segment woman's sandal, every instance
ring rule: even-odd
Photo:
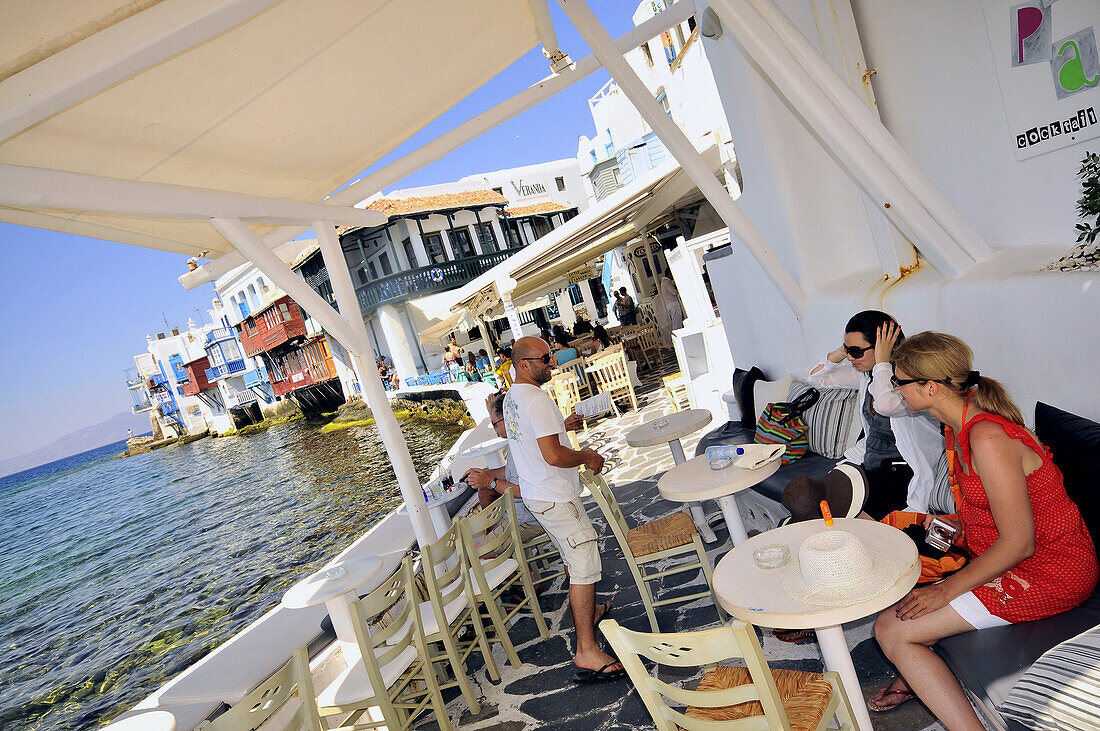
[[[884,712],[891,711],[908,701],[916,697],[910,689],[895,689],[891,690],[888,686],[867,701],[867,705],[870,710],[877,712]],[[899,700],[895,703],[890,705],[885,705],[880,702],[891,696],[899,696]]]
[[[773,636],[778,640],[794,644],[801,644],[816,640],[816,632],[812,630],[784,629],[777,628],[773,630]]]

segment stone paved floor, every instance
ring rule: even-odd
[[[655,728],[651,719],[628,679],[589,686],[572,683],[572,622],[564,579],[557,579],[539,598],[551,636],[540,639],[532,617],[521,615],[510,632],[523,664],[519,669],[508,665],[498,645],[493,651],[502,676],[499,683],[490,681],[476,652],[468,669],[482,700],[482,713],[472,716],[458,693],[445,694],[453,723],[464,729],[602,729]],[[598,449],[608,460],[604,471],[630,523],[635,524],[671,513],[679,507],[660,498],[656,488],[656,478],[674,464],[667,446],[636,450],[626,445],[623,435],[633,426],[672,410],[659,378],[677,369],[671,358],[660,372],[642,376],[638,411],[600,422],[581,437],[583,445]],[[597,600],[613,599],[613,617],[625,627],[648,632],[648,620],[625,559],[594,501],[588,501],[589,513],[600,535],[604,577],[597,585]],[[844,627],[866,699],[894,675],[871,635],[871,618]],[[816,641],[794,646],[775,639],[767,629],[760,629],[764,651],[771,666],[821,672],[822,662]],[[718,625],[718,615],[709,600],[698,600],[689,604],[657,608],[658,619],[664,631],[701,629]],[[874,715],[875,729],[892,730],[943,729],[924,707],[913,701],[893,713]],[[675,592],[678,586],[691,587],[689,594],[702,585],[702,575],[682,574],[670,578],[656,593]],[[706,547],[714,563],[731,548],[724,522],[714,524],[719,541]],[[664,668],[660,676],[667,682],[694,685],[699,675]],[[705,429],[681,441],[689,456]],[[415,728],[436,729],[433,717],[426,717]]]

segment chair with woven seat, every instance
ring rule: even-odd
[[[659,367],[663,361],[663,357],[660,342],[660,335],[656,325],[651,324],[639,328],[634,342],[636,350],[645,361],[647,368]]]
[[[415,589],[411,559],[406,557],[399,572],[365,597],[351,603],[352,622],[360,655],[325,688],[314,696],[311,688],[299,684],[299,696],[303,706],[314,708],[321,718],[342,716],[336,729],[356,729],[384,727],[396,731],[410,728],[422,712],[431,708],[441,729],[452,729],[428,651],[422,624],[414,611],[419,602]],[[375,718],[370,711],[378,707],[382,719]]]
[[[798,731],[820,730],[829,727],[834,718],[842,731],[856,728],[851,707],[835,672],[816,673],[769,668],[753,627],[738,620],[719,628],[695,632],[661,634],[636,632],[622,627],[612,618],[600,624],[600,628],[623,665],[659,731],[719,729],[780,729]],[[743,659],[745,667],[716,666],[706,671],[695,690],[670,685],[649,672],[641,662],[642,656],[656,664],[658,673],[661,666],[682,667],[702,667],[733,658]]]
[[[563,416],[567,418],[574,413],[574,407],[581,399],[577,377],[571,372],[562,372],[552,377],[547,385]]]
[[[660,631],[655,612],[655,607],[688,602],[707,597],[712,598],[720,621],[727,621],[728,617],[713,591],[713,577],[710,563],[695,525],[687,512],[677,512],[634,528],[628,527],[616,498],[603,477],[586,468],[581,471],[582,482],[587,486],[612,530],[626,559],[639,590],[652,630],[656,632]],[[671,575],[694,570],[702,571],[707,588],[703,591],[656,600],[649,585]],[[657,570],[649,570],[651,564],[680,556],[693,560],[667,567],[651,567]]]
[[[475,597],[493,627],[495,635],[488,640],[500,642],[511,664],[517,668],[522,666],[508,633],[508,622],[525,607],[531,612],[541,636],[545,639],[549,632],[538,602],[519,533],[512,491],[506,491],[502,496],[480,511],[458,521],[464,554],[467,560]],[[510,589],[517,589],[516,596],[522,593],[522,598],[513,602],[502,610],[501,597]]]
[[[687,388],[687,381],[683,376],[681,372],[676,373],[662,378],[662,383],[675,411],[680,412],[691,408],[690,395]]]
[[[638,403],[630,377],[625,354],[620,350],[606,356],[602,353],[597,357],[589,361],[588,371],[592,374],[598,393],[609,393],[612,398],[628,398],[633,410],[638,410]]]
[[[489,677],[496,682],[500,677],[477,606],[458,525],[456,522],[436,541],[422,548],[418,575],[423,580],[428,601],[418,601],[418,607],[430,661],[433,665],[450,664],[453,680],[444,680],[440,685],[441,689],[458,687],[473,714],[480,713],[480,704],[468,676],[465,663],[475,649],[480,649]],[[468,626],[473,630],[466,639],[460,639]],[[442,652],[434,651],[441,646]]]

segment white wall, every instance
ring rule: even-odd
[[[729,30],[717,41],[705,40],[744,176],[745,190],[738,203],[808,293],[808,312],[802,320],[794,317],[758,265],[735,238],[732,255],[708,265],[735,362],[740,368],[759,363],[771,376],[800,371],[839,343],[846,318],[862,308],[882,309],[896,316],[909,333],[936,328],[961,335],[976,350],[975,368],[1006,383],[1027,415],[1037,398],[1092,418],[1100,418],[1100,394],[1092,382],[1100,350],[1100,276],[1084,273],[1041,272],[1044,266],[1068,251],[1074,239],[1072,206],[1078,195],[1073,177],[1087,143],[1018,163],[1004,141],[1008,133],[979,0],[912,3],[905,0],[855,0],[855,16],[869,65],[878,70],[872,80],[884,123],[948,199],[999,254],[962,277],[947,281],[923,260],[919,270],[886,287],[870,236],[870,222],[856,185],[741,52]],[[811,0],[779,0],[779,4],[817,48],[820,42]]]

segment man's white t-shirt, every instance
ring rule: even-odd
[[[504,417],[509,443],[510,454],[519,476],[518,482],[524,499],[539,500],[551,502],[567,502],[580,495],[580,481],[577,469],[554,467],[546,462],[537,441],[539,437],[556,435],[563,446],[570,446],[561,412],[550,396],[540,388],[527,384],[513,384],[508,391],[503,404]]]

